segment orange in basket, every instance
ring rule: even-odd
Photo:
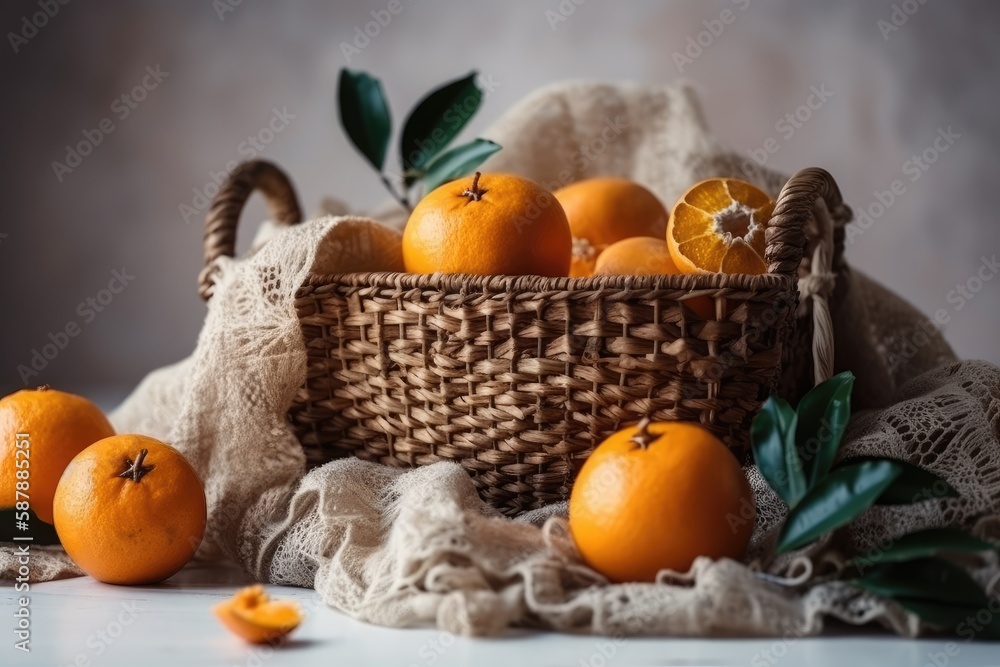
[[[630,237],[650,237],[662,239],[665,231],[668,217],[665,207],[653,193],[638,183],[624,178],[601,177],[582,180],[559,189],[554,193],[566,213],[573,234],[573,259],[569,275],[575,277],[589,276],[594,272],[596,261],[610,245]]]
[[[402,252],[406,271],[419,274],[441,273],[483,275],[518,275],[565,276],[569,273],[571,252],[571,232],[564,211],[552,193],[531,180],[514,175],[477,172],[473,177],[454,180],[439,187],[423,198],[412,211],[403,233]]]
[[[673,207],[668,224],[667,240],[672,258],[682,273],[762,274],[767,272],[767,265],[764,260],[765,244],[765,228],[774,208],[774,204],[767,195],[753,186],[740,180],[716,178],[703,181],[690,188]]]

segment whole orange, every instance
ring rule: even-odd
[[[549,191],[531,180],[514,175],[478,173],[474,177],[459,179],[442,185],[425,196],[412,211],[403,234],[403,258],[406,270],[412,273],[463,273],[479,275],[521,275],[566,276],[569,269],[571,249],[571,235],[566,217],[559,203]]]
[[[698,424],[682,422],[651,422],[646,418],[638,425],[618,431],[598,446],[585,462],[575,482],[569,502],[569,526],[584,561],[614,582],[654,581],[657,573],[664,568],[686,573],[697,556],[738,559],[743,556],[753,531],[754,508],[752,490],[736,458],[717,437]]]
[[[664,239],[640,236],[620,240],[610,245],[598,256],[593,275],[673,275],[682,273],[675,264],[670,254],[668,244]],[[716,304],[709,296],[696,296],[682,300],[683,304],[704,320],[716,319]]]
[[[0,508],[17,507],[17,501],[27,502],[40,521],[51,524],[53,520],[53,497],[61,475],[71,459],[91,444],[114,434],[114,430],[101,410],[95,404],[83,397],[42,386],[36,389],[23,389],[0,399]]]
[[[624,178],[601,177],[582,180],[559,189],[554,193],[566,213],[573,236],[573,259],[569,275],[577,277],[589,276],[593,273],[598,256],[611,244],[629,237],[646,236],[662,239],[666,233],[668,214],[664,206],[654,194],[640,184]]]
[[[187,460],[173,447],[147,436],[129,434],[110,437],[93,444],[75,457],[66,468],[56,490],[54,505],[55,526],[63,547],[77,565],[97,580],[108,583],[133,585],[155,583],[170,577],[188,562],[200,544],[205,532],[207,516],[206,497],[199,477]]]
[[[592,275],[647,275],[680,274],[670,255],[667,242],[661,238],[637,236],[618,241],[608,246],[597,258]]]

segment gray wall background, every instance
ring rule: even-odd
[[[772,136],[780,146],[766,164],[786,171],[817,164],[833,172],[852,206],[867,209],[898,178],[908,189],[848,249],[849,260],[929,313],[944,307],[953,315],[944,332],[961,356],[999,361],[1000,280],[987,281],[959,310],[948,294],[977,273],[982,259],[1000,251],[1000,170],[999,5],[985,1],[917,0],[630,2],[400,0],[401,10],[348,63],[342,49],[390,0],[346,2],[244,0],[219,17],[219,2],[69,2],[14,51],[9,33],[22,33],[24,18],[41,11],[37,0],[2,3],[0,25],[6,36],[0,51],[4,96],[0,234],[0,393],[23,386],[17,368],[70,323],[81,329],[29,385],[45,382],[115,402],[150,370],[187,356],[195,343],[204,309],[194,287],[201,254],[201,215],[186,221],[179,210],[231,160],[240,159],[240,143],[267,126],[276,107],[295,116],[260,153],[289,169],[309,210],[326,194],[344,198],[360,209],[386,200],[378,181],[347,143],[335,120],[335,81],[340,67],[368,70],[384,80],[397,124],[418,96],[440,82],[476,69],[500,84],[463,136],[472,137],[521,97],[543,84],[567,78],[619,79],[643,82],[692,81],[700,88],[711,124],[720,138],[741,151],[758,149]],[[108,117],[114,130],[60,182],[51,166]],[[950,128],[961,137],[913,183],[903,171],[905,162],[932,145],[939,128]],[[825,86],[833,96],[790,136],[775,124],[806,101],[812,86]],[[726,10],[733,21],[681,72],[673,58]],[[119,97],[143,82],[148,66],[169,74],[124,116]],[[122,269],[135,278],[99,312],[86,305]],[[883,35],[878,21],[892,22],[895,3],[899,28]],[[264,218],[263,207],[255,201],[244,222]],[[252,233],[247,223],[241,248]],[[551,19],[562,8],[565,21]]]

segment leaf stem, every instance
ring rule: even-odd
[[[389,180],[385,173],[380,174],[382,182],[395,200],[405,209],[409,212],[412,212],[412,207],[405,193],[399,193]]]

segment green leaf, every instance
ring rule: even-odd
[[[850,418],[850,398],[855,376],[849,371],[837,375],[813,388],[802,398],[797,407],[798,424],[796,430],[796,440],[808,479],[808,484],[811,489],[830,470],[837,456],[842,437]]]
[[[381,172],[385,160],[385,156],[391,131],[391,120],[388,104],[380,81],[363,72],[353,72],[345,68],[341,70],[338,85],[338,106],[340,121],[350,140],[375,169]]]
[[[789,513],[782,528],[777,549],[780,554],[803,546],[822,535],[848,523],[863,511],[869,508],[898,475],[899,471],[888,462],[882,461],[865,462],[839,467],[820,480]]]
[[[482,163],[487,157],[500,150],[501,146],[489,140],[479,138],[451,149],[441,155],[428,166],[426,174],[422,180],[426,192],[429,192],[442,184],[460,177],[471,171]]]
[[[400,143],[400,154],[407,187],[415,181],[419,173],[453,140],[474,114],[480,105],[483,94],[475,83],[477,73],[473,72],[465,77],[448,83],[434,90],[418,102],[405,121]]]
[[[896,539],[884,549],[873,551],[852,561],[855,565],[866,568],[875,564],[906,561],[934,556],[944,553],[975,553],[993,550],[1000,550],[1000,546],[977,538],[966,532],[955,528],[933,528],[906,534]]]
[[[852,581],[855,585],[876,595],[896,600],[909,599],[974,607],[980,609],[987,607],[989,599],[986,593],[964,568],[944,559],[929,557],[909,561],[879,565],[861,577]]]
[[[944,603],[903,598],[893,600],[908,611],[916,615],[927,624],[937,629],[959,635],[967,639],[977,639],[996,640],[1000,639],[1000,614],[991,613],[986,624],[981,623],[978,617],[983,609],[965,605],[955,605]]]
[[[787,402],[775,396],[771,396],[765,402],[751,426],[751,439],[754,458],[762,475],[777,494],[789,507],[794,507],[804,495],[807,487],[800,459],[794,444],[794,438],[796,417],[795,412]]]
[[[844,461],[844,465],[862,461],[888,461],[901,472],[896,479],[876,501],[877,505],[902,505],[947,497],[958,497],[959,493],[945,480],[934,473],[902,460],[877,457],[856,457]]]

